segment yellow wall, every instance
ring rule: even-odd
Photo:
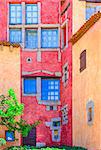
[[[79,41],[74,44],[73,49],[73,97],[73,104],[72,102],[73,108],[73,145],[83,146],[89,149],[90,150],[101,150],[101,18]],[[93,100],[94,102],[94,121],[92,126],[91,124],[91,126],[87,124],[87,116],[86,105],[89,100]],[[79,68],[80,70],[80,53],[86,49],[87,55],[87,66],[85,70],[80,73]]]
[[[19,101],[20,103],[20,78],[21,80],[20,75],[20,47],[18,48],[9,47],[5,46],[0,46],[0,95],[3,94],[7,94],[7,92],[9,88],[13,88],[16,94]],[[2,126],[0,126],[0,138],[5,138],[5,130],[6,128]],[[7,145],[5,146],[15,145],[13,144],[18,145],[20,144],[20,140],[19,140],[15,142],[7,142]],[[17,133],[15,133],[15,136],[16,138],[20,138],[20,135]],[[1,150],[1,146],[0,149]]]
[[[85,22],[85,18],[86,6],[86,2],[84,1],[77,0],[73,0],[73,24],[72,22],[73,26],[73,35]]]

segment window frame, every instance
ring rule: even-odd
[[[94,102],[91,100],[89,100],[86,105],[87,117],[87,124],[89,125],[93,125],[94,121]],[[93,111],[89,112],[89,110],[90,109]],[[91,115],[92,116],[90,116],[90,115]],[[91,120],[90,118],[91,117]]]
[[[26,29],[25,31],[25,49],[37,49],[38,47],[38,29],[36,29],[32,28],[34,29],[29,28],[31,29]],[[28,31],[32,31],[30,32],[35,31],[36,31],[36,39],[37,43],[36,47],[30,48],[32,47],[26,47],[26,39],[27,35],[26,34],[28,34]],[[34,36],[34,38],[35,38],[35,37]],[[30,45],[30,44],[29,43],[29,45]]]
[[[9,40],[11,43],[17,43],[21,44],[22,42],[22,31],[20,28],[15,29],[17,28],[12,29],[14,28],[10,28],[9,31]],[[21,40],[20,42],[12,42],[11,39],[11,33],[10,32],[11,32],[14,31],[16,32],[19,31],[21,32],[20,35],[21,33],[21,38],[20,36]]]
[[[80,53],[80,70],[79,68],[80,72],[80,73],[86,69],[87,65],[87,53],[86,49],[84,50]]]
[[[19,2],[19,4],[9,4],[9,25],[21,25],[22,23],[22,6]],[[21,21],[20,23],[11,23],[11,17],[12,19],[11,14],[11,6],[16,6],[14,5],[19,6],[21,6],[21,15],[20,13],[21,17],[20,15],[21,19],[20,17]],[[16,18],[14,17],[17,21],[17,17]],[[17,13],[15,14],[17,15]]]
[[[26,4],[25,7],[25,24],[27,25],[38,24],[38,16],[39,18],[38,13],[38,4]],[[27,14],[29,11],[27,13],[27,6],[37,6],[37,11],[33,11],[36,12],[37,12],[37,17],[33,17],[35,18],[37,18],[37,22],[36,23],[30,22],[32,23],[27,23],[27,19],[30,18],[32,19],[33,18],[32,16],[27,18]],[[30,11],[31,12],[32,14],[32,11]]]
[[[60,79],[54,78],[41,78],[41,97],[41,101],[54,102],[60,101]],[[42,80],[45,80],[47,83],[48,81],[52,82],[50,81],[54,82],[54,88],[55,88],[55,81],[59,83],[58,84],[57,86],[59,86],[59,89],[47,89],[48,88],[47,86],[46,90],[43,90],[42,92],[43,86],[43,82],[42,84],[43,81]],[[56,97],[54,96],[58,96],[59,99],[57,100],[53,99],[55,100],[49,99],[46,99],[42,98],[43,94],[44,93],[46,92],[46,94],[48,94],[49,91],[50,93],[53,92],[54,94],[54,95],[50,95],[50,98],[52,96]],[[58,92],[58,95],[55,95],[55,91],[56,92]],[[48,98],[49,95],[47,95],[47,97]],[[48,82],[47,85],[48,86]],[[51,88],[51,84],[50,87]]]
[[[22,90],[23,96],[36,96],[37,94],[37,83],[36,78],[30,77],[24,77],[22,80]],[[35,88],[35,93],[25,93],[24,86],[24,80],[26,79],[31,79],[35,80],[35,82],[36,88],[35,86],[36,90]]]
[[[61,110],[62,114],[62,123],[63,125],[68,124],[68,106],[66,105],[64,105]]]
[[[91,16],[98,12],[99,10],[101,13],[101,1],[99,6],[99,3],[94,2],[92,1],[88,1],[90,2],[86,2],[86,12],[84,13],[86,13],[85,17],[86,15],[86,20],[89,20]],[[88,12],[91,8],[93,11],[88,13]]]
[[[15,140],[15,132],[13,131],[6,130],[5,133],[5,140],[8,142],[14,142]],[[13,135],[14,139],[12,140],[7,140],[7,132],[9,132],[13,133]]]
[[[68,63],[65,63],[63,67],[63,74],[62,81],[64,85],[65,88],[67,84],[68,84],[69,78],[69,67]],[[67,67],[67,71],[66,69]]]
[[[42,28],[41,31],[41,48],[44,49],[55,49],[59,48],[59,29],[57,28]],[[44,43],[43,40],[43,32],[47,32],[45,31],[51,32],[49,31],[53,32],[51,31],[56,31],[56,35],[57,41],[56,39],[57,46],[51,46],[53,45],[49,46],[43,46],[42,43]],[[53,41],[51,41],[51,44],[53,44]],[[51,38],[52,38],[52,37],[51,36]],[[49,42],[49,41],[48,40],[48,42]]]

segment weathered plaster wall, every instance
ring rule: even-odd
[[[85,23],[86,19],[86,1],[74,0],[73,1],[73,22],[72,26],[73,30],[73,34]]]
[[[101,94],[101,50],[100,52],[101,46],[101,19],[92,27],[91,27],[89,31],[73,46],[73,52],[72,50],[73,58],[73,102],[72,100],[73,110],[73,145],[76,145],[83,146],[89,149],[90,150],[100,150],[101,148],[101,133],[100,135],[101,127],[101,101],[100,102]],[[94,103],[94,121],[92,125],[88,125],[87,122],[87,116],[86,105],[89,100],[92,100]],[[86,49],[87,65],[86,69],[80,73],[79,68],[80,70],[80,53]]]
[[[46,111],[46,106],[44,105],[39,105],[36,96],[23,96],[23,93],[22,96],[22,101],[25,105],[25,108],[23,118],[27,120],[29,123],[33,123],[36,120],[41,118],[42,122],[42,124],[37,127],[37,142],[43,142],[48,145],[60,145],[58,144],[67,145],[71,145],[72,143],[72,138],[71,140],[72,135],[71,118],[72,115],[71,104],[72,95],[71,90],[72,86],[71,81],[72,83],[71,72],[72,68],[71,55],[71,44],[69,44],[68,48],[65,48],[62,55],[62,61],[63,63],[61,65],[61,59],[60,46],[59,47],[59,49],[50,50],[50,49],[45,50],[45,49],[38,50],[42,50],[41,54],[41,61],[39,62],[37,61],[38,53],[36,49],[36,51],[22,50],[21,57],[22,72],[31,72],[39,70],[46,70],[53,73],[53,75],[42,73],[34,74],[30,75],[34,77],[37,76],[45,76],[56,77],[54,72],[60,72],[60,74],[62,70],[62,66],[68,61],[69,67],[69,77],[68,84],[66,88],[65,89],[63,85],[61,81],[60,105],[57,107],[57,111]],[[60,7],[59,0],[35,0],[34,3],[41,2],[41,24],[49,24],[53,25],[56,24],[60,24]],[[46,127],[45,122],[46,121],[51,121],[52,118],[55,118],[60,116],[60,106],[62,102],[62,106],[63,106],[68,103],[69,109],[69,115],[68,113],[69,118],[69,122],[67,125],[63,125],[62,128],[62,133],[60,142],[52,142],[52,133],[49,127]],[[0,13],[1,16],[0,23],[1,21],[0,28],[1,33],[0,40],[7,40],[7,30],[8,10],[8,4],[11,3],[19,3],[23,2],[28,3],[33,3],[33,0],[6,0],[0,2],[0,5],[4,13]],[[69,37],[71,36],[72,28],[72,0],[68,1],[69,0],[67,0],[62,9],[61,8],[61,12],[70,1],[71,4],[69,8],[66,12],[61,18],[62,20],[61,24],[62,23],[67,19],[67,13],[68,15],[68,21],[69,19],[68,26],[68,33],[67,33]],[[32,62],[27,64],[26,60],[27,56],[32,58]],[[60,45],[60,38],[59,40],[59,45]],[[62,79],[60,76],[60,82]],[[52,28],[52,27],[53,26],[49,27]],[[4,30],[1,29],[4,28]]]
[[[8,89],[13,88],[15,92],[19,102],[21,102],[21,93],[20,89],[21,84],[20,80],[21,82],[21,73],[20,68],[21,70],[20,63],[20,47],[18,48],[9,47],[5,46],[0,46],[0,95],[4,94],[7,95]],[[18,138],[19,140],[14,142],[7,142],[7,145],[6,146],[16,145],[20,145],[20,136],[18,133],[15,133],[15,138]],[[0,138],[5,138],[5,130],[7,130],[6,127],[0,126]],[[0,148],[1,150],[1,146]]]
[[[67,31],[66,29],[67,35],[67,47],[65,47],[61,50],[62,52],[62,78],[63,76],[63,67],[66,63],[68,64],[68,68],[69,76],[68,80],[66,84],[66,85],[65,87],[63,82],[61,82],[61,91],[62,107],[66,105],[68,106],[68,123],[63,125],[62,126],[62,144],[65,145],[72,145],[72,48],[71,43],[68,43],[68,39],[71,37],[72,31],[72,0],[66,0],[66,1],[62,7],[61,10],[61,12],[66,8],[69,3],[70,3],[70,5],[65,13],[61,16],[61,25],[67,20],[68,20],[67,23]]]

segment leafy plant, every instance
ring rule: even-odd
[[[1,138],[0,139],[0,146],[7,144],[6,143],[5,139]]]
[[[8,129],[10,131],[17,131],[22,134],[23,137],[26,137],[32,128],[36,126],[41,122],[39,121],[37,121],[31,125],[26,122],[26,121],[21,118],[17,121],[16,117],[19,116],[21,116],[23,114],[24,106],[24,105],[18,102],[17,98],[13,89],[9,89],[8,92],[8,96],[1,95],[0,98],[0,116],[1,118],[0,125],[5,125]]]
[[[87,150],[87,149],[79,147],[71,147],[65,146],[61,146],[61,148],[59,147],[53,147],[49,148],[51,147],[42,148],[38,148],[31,146],[17,146],[15,147],[13,146],[6,149],[7,150],[38,150],[36,149],[45,150]]]

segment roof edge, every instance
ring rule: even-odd
[[[91,18],[85,22],[77,32],[70,38],[69,42],[71,42],[73,46],[87,31],[101,18],[101,12],[99,12],[91,16]]]
[[[6,46],[10,47],[9,46],[17,47],[16,48],[20,47],[20,44],[18,43],[12,43],[5,41],[0,41],[0,45]]]

